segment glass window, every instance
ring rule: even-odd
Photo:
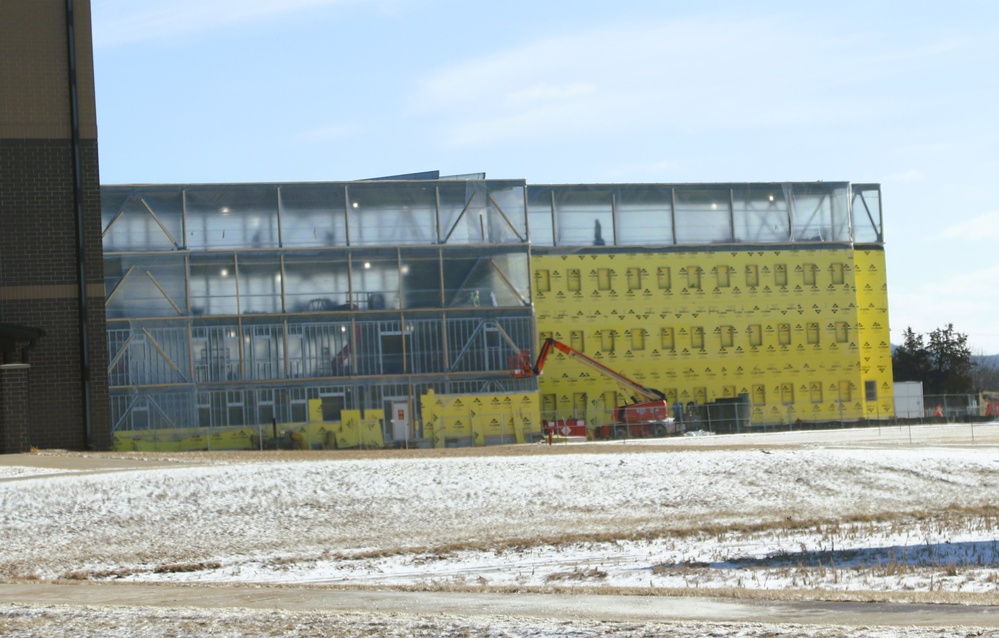
[[[529,305],[527,283],[529,277],[527,256],[525,252],[495,252],[489,256],[480,251],[470,253],[465,250],[456,253],[453,249],[443,251],[443,271],[445,303],[447,307],[457,307],[522,306]],[[537,270],[535,274],[535,284],[540,292],[550,290],[550,280],[545,270]]]
[[[347,188],[348,203],[347,207],[350,245],[357,246],[424,244],[429,245],[437,243],[436,192],[434,186],[417,183],[392,184],[373,182],[369,184],[351,183]]]
[[[288,247],[347,246],[345,191],[343,184],[316,184],[314,185],[283,185],[279,189],[282,231],[282,245]]]
[[[400,276],[399,267],[395,251],[359,252],[351,255],[351,286],[353,302],[362,310],[377,310],[398,309],[400,305]]]
[[[104,267],[107,296],[105,305],[108,318],[141,317],[164,317],[187,315],[186,272],[184,257],[179,254],[105,256]]]
[[[408,309],[419,308],[438,308],[443,307],[441,280],[440,258],[437,251],[424,251],[412,248],[402,251],[399,269],[402,291],[403,307]]]
[[[880,199],[881,195],[878,185],[854,185],[852,207],[854,238],[855,242],[883,242],[883,230]]]
[[[291,313],[342,311],[358,309],[357,300],[351,296],[347,254],[336,252],[296,253],[285,256],[283,281],[286,301],[286,311]]]
[[[187,217],[187,247],[196,250],[219,248],[266,248],[279,246],[277,188],[273,186],[257,185],[235,185],[231,186],[190,187],[185,190],[185,202]]]
[[[439,185],[441,227],[439,232],[441,241],[448,244],[483,244],[524,243],[527,239],[527,214],[524,208],[524,184],[519,182],[462,180]],[[544,226],[539,219],[538,238],[539,243],[544,231]]]
[[[730,190],[726,188],[701,188],[697,189],[675,188],[676,206],[676,238],[678,243],[689,244],[699,244],[729,242],[733,240],[730,204]]]
[[[734,235],[736,240],[746,242],[774,242],[787,241],[790,236],[787,194],[787,188],[780,184],[766,185],[738,186],[733,189],[733,209]]]
[[[792,187],[792,223],[793,237],[795,241],[850,241],[848,184],[828,184],[801,184]]]
[[[273,314],[282,312],[282,278],[280,261],[275,257],[260,257],[253,255],[241,256],[238,262],[239,297],[241,314],[255,314],[266,313]]]
[[[876,381],[870,380],[864,381],[865,387],[865,400],[869,402],[877,401],[877,386]]]
[[[532,244],[536,246],[554,246],[554,236],[552,212],[552,189],[545,187],[528,187],[528,207],[530,227],[530,239]]]
[[[235,262],[232,255],[199,255],[191,258],[189,282],[191,301],[191,315],[201,315],[238,314]]]
[[[616,211],[619,220],[617,241],[618,245],[661,245],[674,243],[672,223],[672,198],[671,189],[666,187],[624,186],[617,192]]]
[[[144,189],[140,192],[111,188],[101,188],[102,219],[104,231],[103,244],[105,252],[136,250],[174,250],[184,247],[186,239],[183,228],[183,195],[181,189],[161,190]]]
[[[563,187],[555,191],[557,245],[596,246],[615,245],[611,191],[599,188],[580,188]]]

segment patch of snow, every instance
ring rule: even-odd
[[[408,458],[284,460],[261,457],[93,473],[52,475],[52,469],[2,468],[0,489],[5,543],[0,547],[0,573],[7,577],[54,579],[68,576],[139,581],[538,586],[547,584],[634,587],[946,591],[997,592],[999,523],[992,506],[999,501],[999,452],[994,445],[906,446],[900,429],[892,446],[858,444],[858,440],[886,434],[855,430],[849,446],[840,431],[711,437],[708,447],[664,448],[623,445],[614,452],[443,457],[412,455]],[[953,437],[955,430],[935,428],[943,436]],[[753,446],[732,447],[740,439]]]

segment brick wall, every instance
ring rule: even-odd
[[[0,140],[0,215],[4,224],[0,239],[0,321],[40,328],[47,332],[30,354],[32,395],[30,441],[36,447],[83,449],[90,446],[102,449],[110,445],[106,370],[107,364],[103,288],[103,267],[100,240],[99,192],[96,187],[96,143],[87,144],[84,164],[92,175],[84,196],[87,286],[92,419],[94,435],[88,445],[84,415],[80,307],[77,265],[77,240],[70,142],[63,140]]]
[[[26,453],[30,448],[27,435],[29,420],[29,366],[24,364],[0,365],[0,453]]]
[[[77,214],[65,0],[14,0],[3,5],[4,18],[0,20],[0,141],[0,321],[44,329],[46,334],[30,353],[28,442],[38,448],[107,449],[110,443],[99,180],[89,1],[74,0],[80,156],[86,280],[86,309],[80,299]],[[86,350],[89,367],[84,365],[81,323],[88,327],[89,339]],[[84,400],[84,377],[90,377],[89,412],[92,429],[87,431],[88,402]]]

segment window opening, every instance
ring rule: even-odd
[[[776,264],[774,270],[775,284],[778,286],[787,286],[787,268],[785,264]]]
[[[662,290],[667,290],[671,289],[671,272],[669,267],[659,267],[657,270],[657,280],[658,288]]]
[[[664,327],[660,329],[661,343],[661,348],[665,351],[675,351],[674,330],[672,327]]]
[[[704,350],[704,331],[702,327],[691,327],[691,345],[694,350]]]
[[[579,269],[569,269],[567,272],[567,290],[571,292],[579,292],[581,289],[581,275]]]

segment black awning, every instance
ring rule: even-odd
[[[37,340],[46,335],[43,329],[6,323],[0,323],[0,352],[5,363],[9,354],[19,350],[21,363],[27,363],[27,351],[36,345]]]

